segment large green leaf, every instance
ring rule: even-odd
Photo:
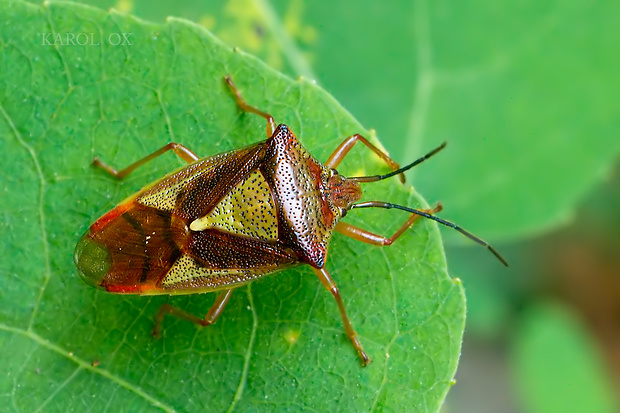
[[[344,136],[365,130],[331,97],[311,82],[290,80],[251,57],[228,48],[199,26],[174,18],[163,24],[150,24],[128,16],[66,3],[53,3],[42,6],[12,1],[0,3],[0,226],[3,237],[0,270],[0,353],[0,399],[5,408],[20,411],[110,410],[253,411],[289,410],[342,411],[437,411],[449,387],[458,361],[464,321],[464,296],[459,282],[448,276],[438,231],[432,223],[422,222],[390,248],[380,249],[334,235],[327,266],[337,281],[358,334],[375,362],[363,369],[344,336],[336,304],[306,267],[284,272],[237,290],[217,324],[202,330],[184,321],[166,319],[163,339],[152,339],[153,315],[161,304],[168,301],[195,314],[204,314],[214,299],[213,295],[178,297],[124,297],[95,290],[78,279],[72,260],[73,248],[81,233],[99,215],[148,182],[182,164],[171,155],[158,159],[120,183],[89,166],[94,154],[120,168],[171,141],[180,141],[204,156],[264,139],[264,120],[240,113],[221,79],[230,72],[248,100],[286,122],[318,159],[325,159]],[[394,211],[352,211],[346,219],[381,233],[393,232],[405,217]],[[368,198],[382,198],[413,206],[425,204],[416,193],[393,180],[368,186]],[[362,148],[357,148],[341,167],[344,174],[385,170],[384,165]],[[59,34],[67,44],[67,34],[92,33],[93,45],[49,45]],[[131,45],[112,45],[116,33],[130,33]]]

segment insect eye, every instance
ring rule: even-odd
[[[345,217],[347,215],[348,211],[348,210],[344,208],[340,208],[341,216],[341,217]]]
[[[330,176],[334,176],[339,175],[338,171],[336,169],[332,168],[330,170],[331,175],[330,173]]]

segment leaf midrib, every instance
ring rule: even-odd
[[[105,378],[115,383],[141,397],[156,407],[168,412],[177,412],[174,408],[151,395],[143,389],[130,382],[123,380],[122,378],[106,369],[99,366],[95,367],[90,363],[72,353],[72,352],[54,344],[38,334],[31,329],[23,329],[14,327],[1,323],[0,326],[0,331],[6,331],[29,339],[36,343],[40,346],[53,352],[65,359],[73,362],[77,365],[79,369],[88,371],[94,374]],[[76,373],[74,372],[69,377],[75,377]]]

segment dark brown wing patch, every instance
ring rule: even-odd
[[[212,157],[206,158],[172,173],[159,181],[141,191],[136,200],[139,203],[162,210],[171,212],[187,220],[192,221],[207,214],[235,185],[241,181],[262,162],[265,156],[264,142],[242,149],[221,154]]]
[[[236,235],[215,229],[211,229],[198,232],[192,232],[186,251],[202,266],[212,269],[249,269],[265,267],[273,268],[293,264],[299,259],[298,255],[290,249],[286,248],[281,243],[267,242],[262,240]]]
[[[102,246],[107,250],[110,267],[101,284],[103,288],[125,286],[154,286],[163,278],[170,268],[181,254],[180,243],[186,237],[189,230],[183,221],[165,211],[136,203],[132,207],[99,230],[90,234],[90,239]]]

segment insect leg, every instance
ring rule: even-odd
[[[376,154],[384,161],[388,164],[388,166],[394,170],[397,170],[401,167],[385,153],[371,143],[365,138],[359,134],[355,134],[345,139],[330,156],[325,163],[326,166],[330,168],[336,168],[346,156],[348,153],[357,142],[361,142]],[[400,178],[401,182],[405,183],[405,178],[404,173],[400,173]]]
[[[422,216],[412,214],[407,220],[391,237],[387,238],[373,233],[355,226],[342,222],[338,222],[336,225],[335,230],[342,234],[361,242],[379,246],[389,246],[405,232],[410,227]],[[441,204],[438,204],[435,208],[424,210],[423,211],[430,214],[438,213],[442,208]]]
[[[267,121],[266,129],[267,137],[271,137],[276,129],[276,125],[274,119],[271,115],[266,113],[255,107],[250,105],[242,98],[241,93],[238,88],[234,84],[230,75],[227,75],[224,80],[229,88],[231,90],[240,109],[244,111],[253,113],[258,115],[266,119]]]
[[[164,316],[167,314],[186,320],[205,327],[216,322],[218,318],[222,313],[232,293],[233,289],[228,289],[220,292],[216,298],[214,303],[206,315],[204,319],[198,317],[177,308],[169,304],[162,305],[156,317],[156,323],[152,333],[156,337],[160,337],[161,326]]]
[[[323,268],[319,269],[312,267],[316,275],[327,290],[331,292],[335,299],[339,309],[343,322],[346,334],[353,346],[360,356],[363,366],[367,366],[371,361],[371,360],[364,351],[350,320],[348,316],[343,302],[335,282],[327,271]]]
[[[121,171],[117,171],[112,167],[100,161],[98,157],[95,157],[92,163],[93,166],[100,168],[107,172],[111,175],[118,179],[122,179],[139,167],[154,159],[168,151],[173,150],[175,154],[188,163],[194,162],[200,159],[197,155],[188,148],[181,144],[175,143],[168,143],[168,144],[159,149],[125,168]]]

